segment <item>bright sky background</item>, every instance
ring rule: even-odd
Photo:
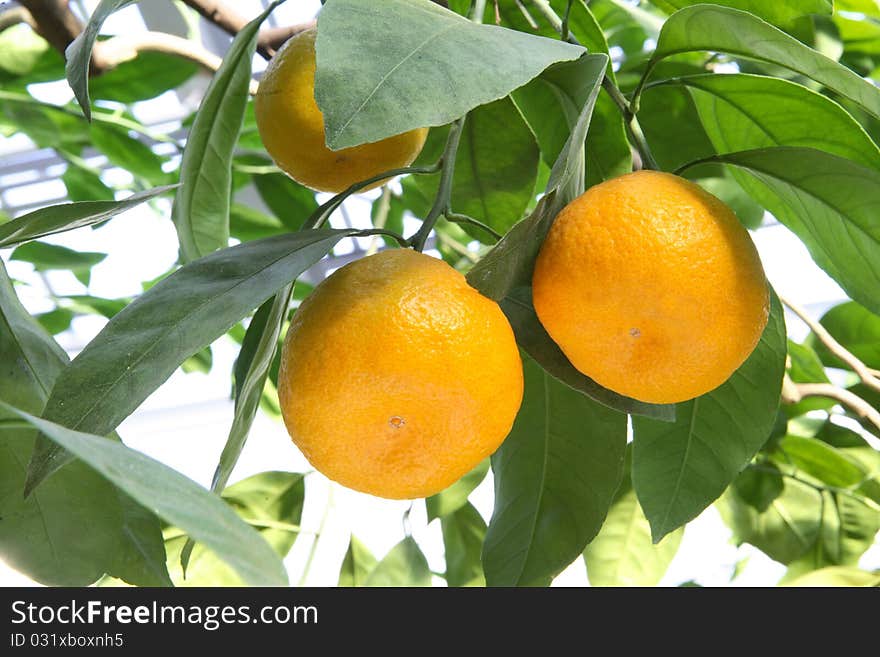
[[[118,429],[126,444],[169,465],[208,487],[232,418],[229,375],[238,347],[225,338],[214,345],[214,365],[210,375],[176,373]],[[380,558],[405,535],[401,517],[410,503],[384,500],[348,490],[313,472],[307,478],[307,497],[302,523],[304,530],[286,560],[292,585],[302,582],[303,570],[315,532],[321,529],[320,545],[304,583],[312,585],[334,585],[352,532]],[[75,249],[108,253],[107,259],[94,268],[89,294],[110,299],[138,294],[142,283],[167,271],[176,262],[177,238],[168,215],[169,203],[163,203],[164,216],[142,205],[97,230],[81,229],[45,240]],[[687,527],[682,545],[662,584],[675,585],[692,579],[703,585],[727,585],[738,561],[749,560],[733,585],[766,585],[775,583],[786,569],[747,545],[737,549],[715,510],[711,508]],[[774,223],[753,233],[770,282],[783,294],[805,306],[816,316],[845,297],[839,287],[813,264],[804,246],[786,228]],[[270,469],[306,472],[312,469],[290,441],[283,426],[260,413],[231,481]],[[7,205],[56,202],[66,193],[59,177],[65,165],[48,170],[49,181],[7,189],[27,179],[0,178],[0,197]],[[442,540],[438,520],[428,526],[423,502],[417,501],[410,517],[412,532],[436,572],[444,569]],[[0,251],[12,277],[30,284],[17,290],[30,312],[43,312],[52,308],[43,282],[26,263],[7,261],[11,250]],[[137,116],[147,124],[172,124],[188,113],[177,94],[169,93],[136,107]],[[73,356],[102,328],[104,319],[83,316],[57,339]],[[295,23],[311,18],[319,6],[318,0],[291,0],[276,11],[277,23]],[[136,6],[115,13],[104,26],[107,34],[144,28]],[[80,294],[86,291],[69,272],[50,272],[46,277],[57,294]],[[34,148],[23,135],[5,140],[0,136],[0,158],[22,157]],[[488,522],[492,510],[493,494],[491,475],[473,494],[471,500]],[[47,102],[64,103],[73,97],[64,83],[34,86],[33,92]],[[587,585],[587,577],[580,558],[555,581],[554,585]],[[353,224],[369,226],[368,203],[354,198],[346,206]],[[29,580],[0,563],[0,586],[30,584]],[[880,569],[880,545],[876,545],[861,559],[863,568]],[[798,341],[808,332],[798,320],[789,315],[789,334]],[[105,182],[126,182],[127,173],[111,169],[104,173]],[[260,1],[235,2],[241,13],[256,14]],[[353,250],[351,242],[342,244],[337,253]],[[370,240],[359,240],[359,248],[366,248]],[[193,100],[184,89],[184,103]],[[265,64],[256,57],[255,69]]]

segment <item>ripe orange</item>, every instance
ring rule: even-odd
[[[512,330],[498,305],[469,286],[463,276],[444,262],[408,249],[394,249],[363,258],[340,268],[319,285],[295,313],[284,342],[278,382],[279,401],[288,433],[314,467],[330,478],[350,488],[388,498],[426,497],[447,487],[496,450],[510,430],[524,394],[522,366]]]
[[[304,185],[318,191],[340,192],[353,184],[392,169],[408,166],[419,154],[425,142],[427,129],[417,129],[375,142],[334,151],[326,147],[323,116],[314,98],[314,79],[316,66],[315,49],[316,32],[314,28],[295,35],[272,58],[262,78],[255,100],[255,113],[258,129],[265,147],[279,168]],[[381,185],[380,181],[364,189]]]
[[[747,232],[729,207],[697,185],[675,175],[642,170],[596,185],[564,208],[555,221],[539,253],[533,277],[534,306],[541,323],[577,369],[609,389],[645,402],[672,403],[696,397],[719,386],[744,362],[758,342],[769,316],[769,290],[759,257]]]

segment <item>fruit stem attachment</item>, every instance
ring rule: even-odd
[[[400,175],[413,174],[428,174],[435,173],[440,170],[440,162],[427,166],[413,166],[393,169],[356,183],[334,196],[315,210],[303,224],[302,229],[307,230],[321,227],[327,219],[349,196],[374,183]]]
[[[432,206],[418,231],[408,240],[411,247],[419,252],[423,250],[429,234],[440,217],[450,213],[452,185],[454,173],[455,161],[465,117],[461,117],[451,125],[446,144],[442,155],[438,162],[441,172],[440,184]]]
[[[642,163],[642,168],[654,170],[661,170],[654,158],[636,115],[637,110],[635,104],[630,103],[606,72],[601,85],[621,111],[628,134],[633,145],[640,156]],[[532,0],[533,5],[560,35],[562,39],[575,45],[584,46],[568,30],[568,14],[572,6],[569,2],[565,19],[560,18],[547,0]]]

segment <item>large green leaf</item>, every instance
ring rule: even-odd
[[[167,379],[185,359],[223,335],[231,326],[325,255],[342,237],[356,232],[351,230],[312,230],[243,244],[216,252],[182,268],[155,285],[114,317],[59,378],[46,405],[43,417],[68,427],[100,435],[109,433]],[[29,490],[66,461],[59,449],[39,440],[29,471]]]
[[[513,329],[518,343],[543,369],[565,384],[598,402],[613,409],[628,413],[652,417],[666,421],[672,421],[675,417],[675,405],[650,404],[626,397],[603,387],[576,369],[541,324],[533,307],[530,287],[518,287],[513,290],[499,303]]]
[[[872,209],[880,200],[880,172],[819,150],[793,147],[780,147],[715,156],[714,160],[733,165],[751,174],[752,180],[749,190],[753,197],[804,242],[816,263],[841,285],[849,296],[875,312],[880,312],[880,229]]]
[[[305,495],[303,474],[277,471],[268,471],[249,477],[230,486],[223,493],[222,498],[233,508],[240,518],[256,529],[282,559],[286,556],[298,537]],[[184,573],[181,564],[180,554],[187,541],[187,534],[176,527],[169,527],[165,531],[169,570],[176,586],[241,586],[245,584],[240,575],[215,553],[200,544],[195,545]]]
[[[66,58],[66,74],[68,82],[86,117],[91,121],[91,112],[88,83],[89,79],[89,68],[92,50],[104,21],[114,12],[138,0],[101,0],[93,12],[81,34],[69,45],[65,54]]]
[[[484,586],[485,582],[481,564],[481,552],[486,531],[486,525],[479,512],[468,502],[452,514],[445,515],[440,519],[446,558],[446,579],[449,587]]]
[[[844,66],[807,47],[796,39],[752,14],[735,9],[709,4],[700,4],[682,9],[671,16],[663,25],[654,54],[651,59],[648,70],[664,58],[681,53],[697,51],[723,52],[785,67],[810,78],[858,104],[875,116],[880,117],[880,90]]]
[[[287,314],[293,288],[291,283],[262,305],[248,328],[235,366],[234,413],[228,436],[212,479],[211,490],[218,493],[223,491],[245,445],[262,398],[268,374],[276,353],[282,326]],[[181,566],[186,569],[194,544],[189,540],[181,551]]]
[[[478,25],[427,0],[389,0],[379,3],[368,0],[336,0],[326,5],[319,16],[315,97],[324,117],[327,145],[335,149],[371,142],[418,127],[445,125],[478,106],[501,98],[532,79],[553,63],[577,59],[584,51],[580,47],[491,25]],[[383,25],[382,38],[376,38],[376,25]]]
[[[473,110],[464,125],[456,161],[452,193],[452,207],[455,212],[460,212],[480,220],[502,234],[521,219],[532,197],[538,167],[539,151],[534,137],[513,102],[507,97]]]
[[[170,584],[164,565],[165,558],[157,519],[84,464],[75,462],[26,500],[23,495],[27,462],[30,457],[36,433],[30,429],[0,427],[0,551],[7,563],[35,580],[48,585],[82,586],[90,584],[107,571],[133,584],[157,586]],[[1,262],[0,264],[0,399],[33,413],[40,413],[56,379],[68,364],[67,355],[44,333],[18,301]],[[0,421],[12,419],[11,413],[0,411]]]
[[[139,502],[170,523],[179,526],[195,539],[213,550],[240,575],[245,582],[254,586],[282,586],[287,584],[287,574],[280,559],[260,534],[243,522],[229,506],[211,493],[169,467],[121,444],[95,435],[71,430],[0,402],[0,409],[24,420],[65,450],[80,459]]]
[[[780,441],[778,447],[785,455],[785,461],[812,476],[829,485],[842,488],[854,488],[868,478],[869,474],[865,468],[836,448],[818,439],[800,436],[788,435]]]
[[[655,542],[695,517],[717,498],[744,468],[769,437],[776,418],[786,357],[786,336],[782,306],[773,293],[769,322],[756,348],[742,366],[720,387],[693,400],[678,404],[675,424],[663,423],[643,417],[633,417],[634,450],[633,463],[633,483],[640,502],[649,521]]]
[[[128,131],[122,127],[103,122],[96,122],[89,125],[89,134],[92,145],[105,155],[111,163],[133,174],[137,178],[142,179],[152,186],[167,184],[174,178],[163,170],[164,159],[155,153],[149,145],[130,135]]]
[[[530,216],[517,223],[468,274],[468,283],[490,298],[500,301],[515,287],[530,284],[535,261],[542,242],[560,209],[583,191],[584,144],[608,59],[606,55],[591,55],[570,63],[560,64],[545,72],[543,78],[551,81],[569,97],[565,104],[578,109],[568,135],[555,161],[544,196]],[[548,139],[538,135],[539,144]]]
[[[828,98],[805,87],[783,79],[743,74],[718,75],[708,74],[678,78],[675,82],[691,90],[702,123],[717,152],[723,153],[777,146],[810,147],[852,160],[868,167],[880,168],[880,151],[857,121],[839,105]]]
[[[67,169],[61,177],[67,190],[67,196],[70,201],[115,201],[114,191],[103,182],[97,172],[83,166],[75,165],[69,161]]]
[[[92,252],[80,252],[58,245],[40,242],[30,242],[19,246],[13,252],[9,259],[27,262],[33,265],[34,269],[39,272],[59,270],[71,271],[85,286],[89,284],[91,268],[105,259],[107,254]]]
[[[159,52],[140,52],[137,56],[90,80],[90,94],[93,99],[104,99],[120,103],[131,103],[151,99],[167,91],[177,88],[194,75],[199,69],[198,65],[171,54]]]
[[[172,211],[172,217],[176,225],[183,262],[189,262],[228,245],[229,238],[229,216],[232,181],[232,156],[238,140],[248,100],[252,61],[256,47],[257,35],[261,24],[282,0],[276,0],[261,14],[249,23],[237,34],[206,91],[189,133],[180,168],[180,188],[177,193]]]
[[[6,247],[53,234],[99,223],[107,220],[150,199],[165,193],[175,186],[166,186],[131,195],[121,201],[84,201],[44,207],[0,225],[0,247]]]
[[[419,587],[426,587],[431,586],[431,573],[426,560],[420,548],[413,538],[408,536],[395,546],[391,550],[373,569],[364,582],[364,586],[371,587],[400,587],[404,586]]]
[[[683,527],[667,535],[657,546],[652,543],[650,526],[639,503],[631,482],[631,451],[628,447],[623,479],[599,533],[586,547],[584,555],[589,580],[592,586],[657,586],[678,550],[684,531]]]
[[[467,504],[469,495],[483,480],[488,472],[490,462],[488,458],[479,464],[470,472],[446,489],[425,499],[428,521],[454,513]]]
[[[778,26],[783,27],[789,26],[796,19],[810,14],[831,15],[833,0],[715,0],[711,4],[730,7],[748,12]],[[699,0],[650,0],[652,4],[669,14],[685,7],[704,3]]]
[[[525,390],[522,406],[509,436],[491,459],[495,481],[495,507],[484,544],[483,563],[487,583],[493,586],[546,585],[578,556],[599,530],[621,479],[626,441],[626,416],[595,403],[547,374],[535,361],[526,356],[524,360]]]
[[[342,587],[355,587],[364,586],[370,574],[377,564],[377,560],[361,542],[353,534],[350,538],[349,546],[342,564],[337,586]]]
[[[787,564],[807,553],[815,543],[819,535],[820,526],[819,517],[821,500],[819,492],[804,484],[785,477],[782,481],[783,489],[764,510],[759,510],[738,495],[737,486],[731,486],[719,502],[718,507],[725,521],[731,528],[737,541],[750,543],[777,561]],[[761,472],[761,476],[778,478],[778,475]],[[746,476],[748,470],[740,476]]]
[[[309,216],[316,210],[318,206],[313,192],[281,173],[255,174],[253,180],[255,186],[262,199],[277,218],[290,230],[298,230]]]
[[[880,317],[855,302],[845,302],[834,307],[823,315],[820,322],[836,340],[866,365],[871,368],[880,369]],[[847,366],[835,356],[817,339],[811,335],[810,344],[814,346],[819,356],[826,365],[833,367],[847,368]]]
[[[532,201],[540,156],[535,138],[512,100],[508,97],[476,108],[469,113],[462,132],[455,162],[455,172],[451,193],[451,206],[453,211],[475,218],[502,234],[522,218],[528,205]],[[440,157],[449,131],[445,127],[431,131],[417,163],[429,164]],[[419,176],[412,181],[426,199],[433,199],[437,190],[440,174]],[[485,238],[485,231],[463,224],[467,232],[477,238]]]

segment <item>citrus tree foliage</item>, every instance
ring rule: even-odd
[[[526,396],[511,433],[496,454],[447,490],[426,500],[429,521],[441,525],[448,585],[545,585],[582,554],[594,585],[656,585],[676,554],[686,523],[715,504],[737,543],[748,543],[788,567],[785,583],[877,585],[857,564],[880,530],[880,381],[880,91],[873,82],[880,59],[880,11],[873,2],[818,0],[736,1],[468,0],[327,0],[318,16],[316,94],[331,149],[354,146],[420,127],[432,128],[410,175],[375,198],[371,216],[390,247],[419,242],[401,231],[405,215],[428,223],[441,255],[505,311],[523,354]],[[259,406],[277,416],[278,343],[296,302],[310,291],[295,279],[355,232],[324,226],[352,189],[319,205],[314,194],[279,172],[261,145],[248,92],[261,24],[279,2],[238,31],[180,139],[148,129],[131,112],[132,105],[177,88],[195,76],[199,65],[172,53],[146,51],[90,76],[89,63],[105,18],[135,0],[102,1],[64,57],[24,23],[0,31],[0,130],[5,137],[20,133],[64,159],[67,202],[0,220],[0,255],[42,271],[70,270],[85,287],[84,294],[54,298],[55,309],[32,317],[16,297],[16,285],[0,263],[0,557],[45,584],[80,585],[115,579],[135,585],[288,583],[281,561],[296,539],[306,491],[300,473],[268,472],[226,487]],[[731,205],[747,227],[756,228],[768,212],[801,239],[815,261],[853,299],[829,310],[802,344],[787,340],[782,304],[774,295],[769,324],[752,356],[720,388],[678,405],[651,405],[609,391],[576,370],[542,327],[532,305],[530,283],[535,257],[558,211],[585,189],[637,167],[660,168],[692,179]],[[177,369],[205,371],[212,367],[210,347],[221,338],[241,344],[231,384],[235,414],[210,492],[121,442],[116,428]],[[174,224],[180,244],[178,265],[134,299],[101,299],[88,294],[91,269],[107,255],[50,245],[47,235],[101,226],[143,202]],[[433,575],[419,546],[409,535],[381,559],[353,536],[338,577],[343,586],[431,585]],[[72,362],[54,340],[79,315],[103,316],[106,326]],[[37,100],[32,83],[67,80],[77,101],[61,106]],[[485,519],[467,498],[492,469],[495,511]],[[130,175],[126,184],[111,183],[85,160],[94,149]],[[252,191],[263,201],[260,209],[241,200]]]

